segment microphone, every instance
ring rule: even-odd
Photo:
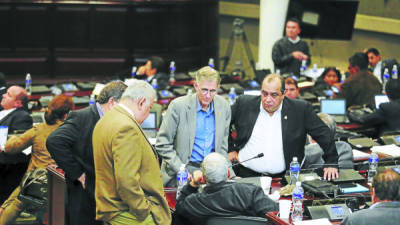
[[[233,164],[230,166],[228,167],[233,168],[235,166],[239,165],[243,163],[254,159],[263,157],[264,155],[264,153],[259,153],[259,154],[255,156],[245,160],[241,162],[237,162]]]

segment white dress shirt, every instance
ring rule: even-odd
[[[1,120],[7,116],[9,114],[15,110],[17,108],[11,108],[13,109],[4,110],[0,111],[0,120]]]
[[[381,74],[382,70],[381,72],[382,66],[382,61],[379,61],[375,67],[374,68],[373,73],[378,79],[382,84],[382,79],[381,75],[383,74]]]
[[[257,119],[250,138],[246,144],[239,152],[239,159],[242,161],[254,157],[260,153],[264,153],[263,157],[251,160],[247,162],[243,163],[244,166],[254,171],[261,173],[277,174],[282,172],[286,169],[283,151],[282,131],[281,120],[281,116],[282,102],[277,111],[271,116],[264,109],[260,103],[260,112]]]

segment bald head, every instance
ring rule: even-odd
[[[400,199],[400,175],[396,172],[390,169],[387,169],[382,172],[379,172],[373,179],[373,183],[372,185],[374,189],[374,194],[378,199],[378,201],[385,201],[383,200],[392,201],[399,201]]]
[[[26,104],[27,100],[27,94],[24,88],[17,86],[10,86],[7,91],[3,96],[1,103],[1,105],[5,110],[15,108],[19,108]]]

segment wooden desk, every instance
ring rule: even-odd
[[[52,165],[47,166],[48,176],[48,216],[49,214],[48,223],[50,225],[62,225],[66,224],[65,217],[65,208],[66,190],[66,186],[64,172],[60,169],[56,169],[56,167]]]

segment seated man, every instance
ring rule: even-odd
[[[1,101],[1,105],[4,109],[0,111],[0,126],[8,126],[8,134],[12,134],[16,131],[24,131],[32,128],[33,123],[32,118],[25,109],[28,100],[26,91],[22,87],[16,86],[11,86],[3,96]],[[28,164],[28,160],[23,158],[16,160],[17,156],[7,156],[2,153],[0,155],[0,204],[2,204],[16,187],[19,183],[26,170]]]
[[[183,187],[180,196],[177,201],[176,212],[179,215],[185,217],[196,224],[212,216],[236,216],[240,215],[266,217],[267,212],[278,210],[278,205],[267,196],[266,196],[261,188],[251,184],[231,182],[227,182],[229,174],[228,163],[225,157],[218,153],[212,153],[206,156],[201,166],[202,171],[195,171],[192,179],[189,184]],[[197,193],[199,185],[205,182],[208,184],[201,193]]]
[[[388,169],[384,171],[379,173],[373,178],[372,189],[372,198],[373,204],[370,208],[358,211],[350,215],[343,220],[341,224],[344,225],[388,225],[397,224],[400,220],[400,175],[391,169]]]
[[[136,74],[135,78],[140,79],[146,80],[149,84],[152,84],[153,80],[156,79],[158,87],[158,89],[164,89],[168,86],[169,76],[165,71],[166,68],[164,59],[158,56],[151,56],[146,62],[143,66],[140,66]]]
[[[299,94],[300,89],[298,88],[297,81],[290,77],[289,77],[284,80],[285,93],[284,91],[284,93],[287,98],[297,99]]]
[[[323,166],[325,162],[323,159],[323,155],[324,153],[322,149],[319,145],[312,140],[313,143],[306,145],[305,150],[305,159],[303,168],[319,168]],[[339,158],[338,159],[339,169],[354,169],[353,156],[352,147],[347,143],[343,141],[335,141],[335,143]],[[323,122],[329,127],[333,136],[335,135],[336,131],[336,123],[334,119],[330,115],[323,113],[318,113],[318,115]]]
[[[379,109],[374,112],[370,114],[367,114],[362,117],[360,122],[364,124],[374,126],[378,128],[378,136],[381,136],[383,133],[388,132],[396,131],[400,130],[400,117],[398,113],[400,110],[400,81],[397,79],[390,79],[387,83],[385,89],[386,89],[386,93],[389,98],[390,102],[380,104]]]

